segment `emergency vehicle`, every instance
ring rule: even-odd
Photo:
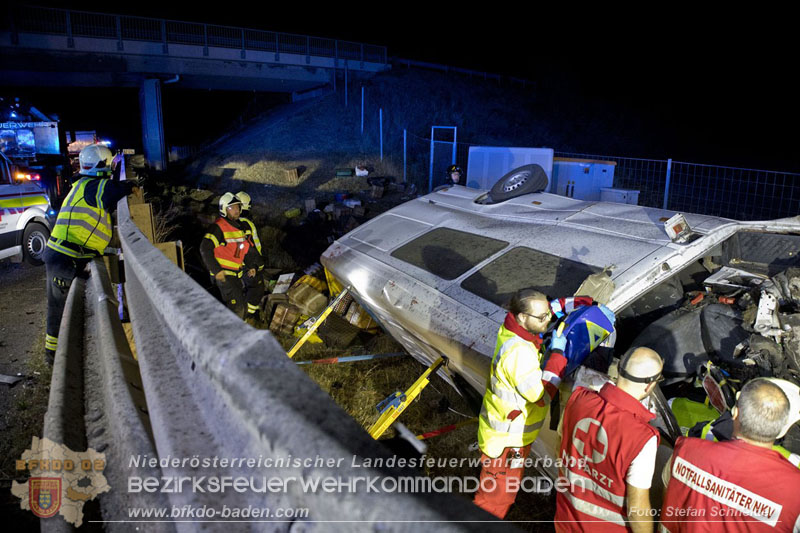
[[[24,176],[19,177],[14,174],[14,165],[0,152],[0,259],[22,256],[29,264],[38,265],[43,264],[42,258],[56,212],[52,209],[48,195],[31,177]]]

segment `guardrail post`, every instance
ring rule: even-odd
[[[277,32],[275,35],[275,61],[280,61],[280,52],[279,35]]]
[[[67,44],[68,48],[75,48],[74,39],[72,34],[71,21],[71,16],[70,11],[66,11],[66,24],[67,40]]]
[[[364,60],[365,62],[364,53],[364,46],[362,43],[360,46],[360,68],[364,69]]]
[[[671,170],[672,160],[671,158],[667,160],[665,188],[662,209],[667,210],[669,194],[670,183],[671,177]]]
[[[118,42],[117,43],[117,49],[121,51],[124,47],[122,38],[121,23],[121,16],[115,16],[116,30]]]
[[[241,53],[240,55],[242,59],[246,59],[245,39],[244,33],[244,29],[240,29],[241,39]]]
[[[209,55],[208,40],[208,29],[206,24],[203,25],[203,30],[204,46],[203,55],[207,57]]]
[[[166,22],[165,20],[161,20],[162,43],[162,51],[164,54],[168,54],[168,46],[166,26]]]
[[[308,64],[310,64],[310,36],[307,36],[306,39],[306,49],[307,47],[306,62]]]

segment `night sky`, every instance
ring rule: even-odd
[[[536,4],[447,4],[447,12],[434,11],[433,4],[381,3],[334,5],[314,13],[310,5],[258,3],[259,9],[248,8],[245,3],[192,4],[190,8],[167,2],[110,3],[91,2],[36,2],[40,5],[231,25],[386,45],[390,55],[504,74],[536,81],[543,90],[569,86],[572,97],[581,100],[581,104],[609,106],[639,117],[664,136],[652,154],[610,154],[660,158],[672,157],[692,161],[800,172],[795,130],[799,118],[796,70],[798,49],[789,13],[691,11],[678,11],[678,5],[658,6],[673,12],[619,11],[582,12],[576,8],[563,12],[548,12]],[[709,162],[706,152],[716,155]],[[231,107],[247,105],[240,101]]]

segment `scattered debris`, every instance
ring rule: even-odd
[[[0,374],[0,383],[6,384],[12,387],[24,378],[20,375],[16,376],[12,376]]]

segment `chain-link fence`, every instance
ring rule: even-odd
[[[555,157],[584,159],[615,162],[614,188],[639,190],[638,205],[745,220],[772,219],[800,215],[800,174],[708,165],[676,161],[669,159],[660,160],[556,151]],[[424,193],[446,182],[446,168],[454,162],[466,170],[470,146],[486,145],[457,140],[454,159],[452,147],[453,134],[437,129],[432,149],[431,127],[406,128],[384,114],[383,144],[385,157],[397,168],[402,169],[405,180],[416,185],[418,191]],[[373,103],[365,108],[365,145],[377,147],[380,140],[377,117],[379,106]],[[355,107],[360,108],[360,102],[355,102]]]

